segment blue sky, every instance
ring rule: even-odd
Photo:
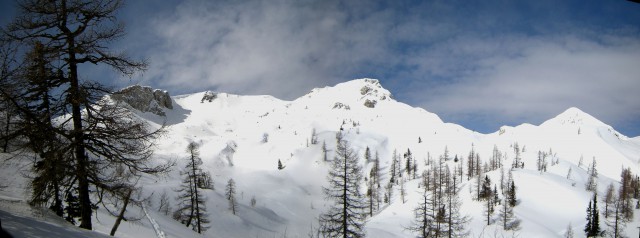
[[[598,118],[628,136],[640,136],[640,4],[619,0],[559,1],[555,0],[523,1],[496,0],[476,1],[351,1],[274,0],[220,1],[198,0],[172,1],[130,0],[120,12],[120,18],[127,26],[128,35],[113,46],[136,56],[150,59],[150,69],[139,75],[114,82],[115,86],[139,83],[169,90],[173,95],[202,91],[207,89],[241,94],[269,94],[284,99],[295,99],[313,88],[333,85],[340,82],[362,77],[377,78],[392,92],[397,100],[437,113],[444,121],[460,124],[470,129],[486,133],[496,131],[501,125],[538,124],[574,106]],[[3,0],[0,20],[4,25],[11,14],[12,1]],[[107,69],[98,68],[87,70],[94,74],[111,75]]]

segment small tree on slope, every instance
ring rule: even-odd
[[[326,199],[333,201],[333,205],[319,217],[319,221],[320,225],[319,229],[322,235],[326,237],[364,237],[365,216],[366,216],[364,200],[359,190],[359,186],[362,179],[362,175],[361,168],[358,164],[358,157],[355,153],[349,146],[348,142],[338,137],[336,152],[336,156],[332,162],[330,170],[327,177],[329,183],[329,187],[323,187],[323,191]]]
[[[229,202],[230,209],[234,215],[236,214],[237,206],[237,202],[235,197],[236,191],[236,187],[235,182],[233,179],[229,179],[226,188],[226,194],[225,192],[226,197]]]

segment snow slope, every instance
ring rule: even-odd
[[[188,237],[196,234],[156,211],[159,194],[166,193],[173,198],[180,181],[179,171],[185,162],[187,144],[192,141],[200,143],[204,169],[210,171],[214,178],[215,190],[206,192],[211,229],[205,233],[205,237],[306,237],[313,226],[317,227],[316,218],[330,205],[324,200],[321,189],[326,183],[327,163],[323,161],[322,143],[331,151],[335,146],[335,136],[340,130],[362,158],[367,147],[379,155],[386,175],[393,151],[404,152],[410,149],[422,169],[427,156],[436,158],[444,153],[446,146],[451,157],[465,158],[472,148],[486,161],[495,146],[506,155],[503,162],[508,168],[514,156],[513,143],[518,143],[523,150],[522,156],[525,168],[512,170],[519,192],[520,204],[514,208],[515,213],[522,221],[522,230],[505,232],[497,223],[487,226],[482,215],[482,203],[471,200],[470,188],[474,182],[464,180],[462,191],[463,212],[472,218],[468,230],[473,237],[515,236],[524,237],[560,237],[571,223],[575,233],[580,235],[585,223],[585,209],[592,194],[584,190],[587,166],[594,157],[597,162],[599,190],[602,194],[607,185],[619,181],[621,167],[629,167],[637,175],[640,158],[640,139],[624,136],[611,127],[577,108],[572,108],[538,126],[527,124],[514,127],[502,127],[499,131],[488,134],[477,133],[458,125],[443,122],[436,114],[395,101],[390,93],[376,79],[359,79],[342,83],[332,87],[318,88],[293,101],[285,101],[269,96],[244,96],[220,93],[211,101],[201,99],[212,92],[203,92],[173,97],[174,110],[166,110],[166,118],[144,112],[139,115],[157,126],[165,122],[168,133],[157,144],[156,159],[160,161],[176,159],[179,165],[169,175],[161,177],[146,177],[142,180],[145,195],[155,194],[148,209],[149,215],[168,237]],[[366,228],[368,237],[415,237],[404,228],[410,224],[418,197],[418,179],[407,182],[409,195],[405,204],[397,196],[379,212],[369,219]],[[138,224],[123,223],[122,237],[156,237],[152,222],[143,220]],[[224,194],[224,186],[231,177],[236,181],[240,207],[237,215],[231,215]],[[551,151],[559,163],[541,174],[535,167],[538,151]],[[112,219],[98,212],[103,224],[96,227],[99,232],[108,233]],[[18,183],[0,192],[17,191],[24,187]],[[626,233],[634,238],[639,233],[631,224]],[[487,173],[493,181],[499,181],[499,170]],[[310,144],[313,129],[317,133],[319,144]],[[366,172],[372,165],[361,159]],[[287,167],[277,170],[278,159]],[[253,197],[257,202],[254,208],[250,203]],[[573,171],[567,179],[569,167]]]

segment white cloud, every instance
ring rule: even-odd
[[[519,16],[514,6],[502,10],[461,8],[447,1],[429,1],[416,6],[365,1],[315,1],[275,0],[219,1],[192,0],[179,3],[173,13],[152,18],[151,32],[147,54],[152,66],[144,75],[146,81],[176,93],[194,92],[209,89],[242,94],[269,94],[287,100],[303,95],[312,88],[326,86],[359,77],[381,77],[384,86],[392,90],[396,98],[439,114],[447,121],[457,122],[469,127],[497,127],[502,124],[539,123],[572,106],[576,106],[611,124],[636,122],[640,116],[640,101],[635,96],[640,89],[640,40],[634,28],[607,31],[576,27],[577,23],[556,23],[564,17],[555,13],[548,16],[551,20],[535,19],[535,24],[526,16]],[[536,13],[544,12],[556,2],[537,7]]]
[[[498,121],[512,124],[525,122],[539,123],[555,115],[572,106],[576,106],[608,123],[627,123],[640,119],[640,101],[637,96],[640,89],[640,41],[636,38],[605,35],[601,36],[564,35],[560,36],[527,37],[517,36],[502,38],[468,38],[448,43],[442,46],[446,52],[458,51],[443,60],[431,60],[418,63],[423,71],[436,71],[433,75],[440,74],[459,75],[458,79],[452,83],[439,85],[425,94],[416,93],[411,97],[430,110],[455,120],[471,120],[470,117],[479,117],[487,121]],[[431,57],[443,56],[443,52],[424,52]],[[458,60],[467,65],[445,65],[454,63],[451,58]],[[444,68],[446,72],[436,72]],[[465,56],[472,61],[464,60]]]
[[[379,62],[381,57],[386,57],[385,44],[377,34],[384,31],[379,28],[386,27],[384,12],[353,21],[345,10],[340,10],[337,2],[318,3],[281,0],[283,1],[237,1],[226,2],[190,1],[180,5],[174,15],[156,20],[154,26],[163,44],[161,50],[156,49],[151,53],[152,65],[146,76],[162,86],[181,89],[191,89],[195,87],[213,87],[223,91],[250,94],[271,94],[279,97],[290,98],[303,95],[304,91],[316,86],[326,86],[345,80],[344,76],[360,69],[359,66],[368,62]]]

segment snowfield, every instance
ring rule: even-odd
[[[306,237],[317,225],[317,218],[329,205],[322,193],[322,186],[326,186],[329,163],[323,160],[322,144],[326,144],[329,159],[333,158],[337,134],[340,130],[356,152],[367,175],[373,164],[364,160],[365,149],[369,147],[373,155],[378,154],[383,168],[383,181],[387,181],[393,150],[403,153],[409,149],[418,162],[418,169],[422,170],[428,157],[437,159],[447,148],[450,158],[457,156],[463,162],[446,161],[452,168],[461,162],[466,172],[466,158],[472,148],[487,162],[495,146],[502,152],[505,171],[509,170],[515,155],[513,146],[516,142],[522,150],[523,169],[512,169],[519,202],[513,211],[521,221],[521,230],[503,231],[496,212],[493,223],[488,226],[483,216],[483,202],[472,200],[471,188],[475,182],[464,177],[461,190],[462,212],[473,219],[467,225],[470,237],[561,237],[570,223],[577,238],[584,235],[586,208],[593,193],[585,191],[588,164],[595,158],[598,172],[598,194],[603,194],[610,183],[619,184],[621,168],[630,168],[634,174],[640,174],[640,137],[628,138],[611,127],[577,108],[572,108],[538,126],[526,124],[514,127],[505,126],[495,133],[481,134],[452,123],[446,123],[433,113],[395,101],[390,93],[376,79],[359,79],[328,87],[315,89],[294,101],[285,101],[269,96],[244,96],[220,93],[212,101],[202,100],[207,92],[172,97],[173,110],[165,109],[166,117],[138,111],[139,117],[158,127],[164,122],[168,131],[157,143],[155,158],[158,162],[176,160],[178,165],[169,173],[158,177],[146,176],[141,181],[143,192],[138,196],[151,198],[145,213],[141,207],[133,206],[127,212],[141,219],[137,221],[124,221],[116,233],[117,237]],[[24,175],[29,173],[29,156],[2,155],[0,183],[0,213],[2,227],[16,237],[107,237],[115,220],[100,207],[94,216],[95,232],[79,230],[46,211],[26,205],[28,190]],[[189,156],[185,150],[189,142],[199,142],[204,169],[212,173],[215,190],[205,190],[211,227],[201,236],[157,210],[161,193],[168,194],[173,207],[181,179],[179,172]],[[408,193],[405,204],[396,190],[390,204],[383,204],[382,209],[369,218],[366,227],[367,237],[417,237],[406,229],[413,219],[413,210],[420,196],[418,186],[420,178],[405,183]],[[233,215],[225,198],[225,185],[231,177],[237,183],[238,214]],[[551,152],[558,163],[549,165],[547,172],[536,171],[537,151]],[[626,236],[637,237],[638,210],[626,229]],[[500,170],[486,173],[494,183],[500,180]],[[310,142],[314,129],[318,139],[317,145]],[[279,160],[286,166],[283,170],[276,169]],[[604,219],[601,215],[601,227],[605,230]],[[256,201],[255,207],[250,204],[253,197]],[[364,183],[360,191],[366,191]]]

